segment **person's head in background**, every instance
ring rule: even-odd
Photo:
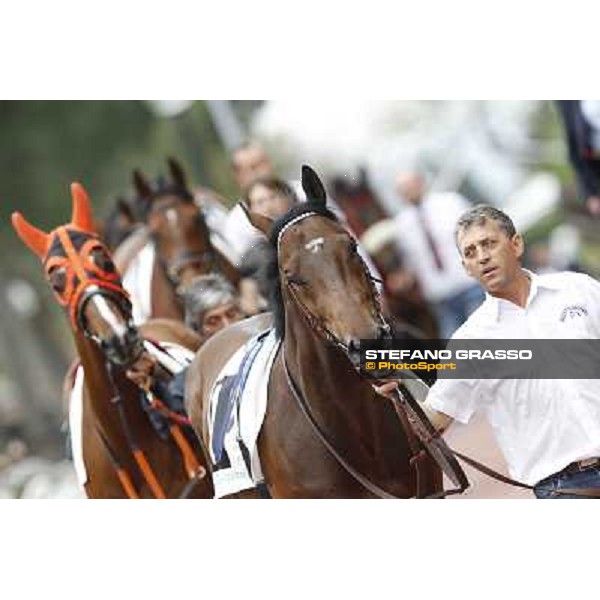
[[[187,326],[198,333],[202,338],[206,339],[231,324],[241,320],[244,316],[240,309],[236,292],[233,286],[220,274],[210,274],[197,277],[185,288],[183,294],[185,313],[185,321]]]
[[[259,177],[271,176],[275,173],[271,162],[265,150],[258,142],[248,141],[234,149],[231,154],[231,163],[233,175],[237,184],[242,191],[247,189],[252,182]]]
[[[417,205],[423,200],[426,189],[426,181],[423,175],[419,173],[411,171],[407,171],[405,172],[400,172],[396,178],[396,191],[397,195],[411,205]]]
[[[244,200],[250,211],[274,220],[287,213],[294,205],[298,203],[298,199],[292,187],[285,181],[273,176],[265,176],[257,178],[247,187],[244,196]]]

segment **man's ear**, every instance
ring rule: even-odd
[[[242,201],[240,201],[239,204],[244,212],[249,221],[252,225],[266,236],[268,236],[271,229],[274,221],[267,217],[250,211],[246,204]]]
[[[511,243],[516,254],[517,258],[522,259],[524,252],[524,241],[522,235],[517,233],[512,237]]]

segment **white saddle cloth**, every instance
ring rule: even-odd
[[[233,407],[233,417],[230,428],[225,435],[224,445],[231,467],[217,470],[213,474],[215,497],[219,498],[247,489],[253,488],[263,480],[263,476],[257,446],[257,440],[266,412],[269,377],[280,343],[272,329],[267,335],[251,366],[238,405]],[[259,336],[255,336],[239,349],[229,360],[219,374],[210,394],[208,416],[208,429],[212,434],[218,398],[224,378],[233,376],[238,373],[244,356]],[[249,470],[241,449],[240,442],[250,452],[250,468]],[[209,446],[212,460],[215,461],[211,440]]]

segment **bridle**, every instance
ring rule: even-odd
[[[170,284],[178,295],[181,293],[182,287],[181,273],[189,266],[196,265],[199,267],[199,274],[210,273],[218,269],[218,262],[216,253],[210,242],[210,236],[208,228],[202,217],[202,211],[192,201],[191,205],[195,207],[198,211],[195,217],[199,224],[208,246],[206,249],[198,251],[187,250],[177,253],[175,257],[169,260],[164,258],[158,254],[157,259],[163,270]],[[149,223],[150,230],[155,244],[158,249],[159,245],[159,233],[157,227]],[[181,201],[187,204],[191,201],[187,196],[182,196]],[[164,207],[159,210],[166,211],[173,207]],[[152,215],[148,218],[151,222]]]
[[[97,249],[106,250],[96,235],[76,230],[71,227],[62,226],[55,231],[66,256],[56,256],[49,253],[44,259],[44,266],[47,273],[57,266],[66,269],[66,286],[63,292],[54,292],[59,303],[66,308],[73,329],[98,342],[99,338],[88,327],[85,316],[85,307],[91,298],[96,295],[101,295],[110,299],[117,304],[128,325],[132,325],[131,314],[131,302],[128,294],[121,284],[119,273],[115,270],[105,270],[95,264],[91,257],[92,252]],[[71,231],[88,237],[77,251],[70,235]]]
[[[294,300],[308,325],[312,330],[320,334],[327,342],[341,350],[348,355],[350,351],[349,345],[338,338],[323,322],[322,319],[314,315],[311,311],[300,299],[294,291],[289,279],[285,274],[281,274],[281,278],[287,292]],[[376,313],[376,318],[380,332],[384,335],[390,335],[391,329],[384,318],[381,309],[381,299],[374,282],[379,281],[377,278],[371,275],[367,266],[362,257],[357,253],[357,257],[360,261],[366,278],[369,284],[370,294],[370,299],[377,308]],[[306,212],[293,219],[282,228],[277,237],[276,244],[278,255],[279,253],[280,245],[283,234],[293,225],[308,217],[314,216],[318,216],[318,213],[312,212]]]
[[[216,271],[218,266],[216,254],[212,246],[211,249],[203,251],[185,251],[179,254],[173,260],[167,260],[160,257],[158,259],[164,271],[169,282],[178,294],[181,293],[182,285],[181,274],[188,266],[197,265],[202,273],[210,273]]]

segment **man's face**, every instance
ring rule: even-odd
[[[475,224],[460,232],[457,240],[464,267],[468,274],[478,280],[484,289],[492,295],[501,295],[511,285],[521,268],[520,260],[524,249],[522,237],[517,234],[510,239],[495,221],[488,219],[481,224]]]
[[[242,314],[236,302],[231,302],[225,303],[205,312],[202,318],[200,325],[199,330],[204,337],[208,338],[229,325],[242,319]]]
[[[251,211],[274,220],[285,214],[290,210],[292,203],[286,196],[277,191],[271,189],[261,183],[256,183],[250,190],[248,195],[249,207]]]
[[[410,204],[416,204],[420,203],[425,192],[425,180],[419,173],[406,172],[398,174],[396,181],[396,190],[398,195]]]
[[[255,180],[260,177],[273,175],[273,169],[271,163],[264,150],[258,146],[250,146],[250,147],[238,149],[233,156],[233,171],[235,179],[240,189],[244,190]]]

